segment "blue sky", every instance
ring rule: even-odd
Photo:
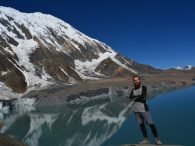
[[[152,65],[157,68],[165,69],[178,66],[182,66],[190,64],[195,66],[195,2],[187,0],[54,0],[1,0],[0,5],[14,8],[24,12],[37,12],[37,11],[53,15],[63,20],[87,35],[106,43],[118,52],[140,63]]]

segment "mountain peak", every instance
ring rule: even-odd
[[[67,23],[51,15],[45,14],[39,12],[31,13],[24,13],[19,11],[12,8],[2,7],[0,7],[0,11],[2,12],[1,17],[2,18],[3,18],[6,20],[11,21],[13,20],[20,24],[23,24],[29,28],[30,32],[35,34],[36,35],[46,35],[44,34],[47,30],[47,28],[55,29],[57,32],[62,34],[63,33],[65,32],[70,35],[69,36],[73,37],[77,36],[72,32],[75,32],[71,29],[75,29],[72,27]]]
[[[192,69],[192,65],[187,65],[183,67],[179,67],[179,66],[174,69],[181,70],[191,70]]]
[[[155,69],[142,65],[137,64],[120,55],[109,46],[104,43],[89,37],[62,20],[50,15],[38,12],[34,13],[24,13],[14,9],[0,6],[0,57],[2,60],[0,64],[0,81],[15,92],[23,92],[44,87],[51,84],[62,83],[75,83],[86,80],[128,76],[133,74],[140,73],[150,70],[151,72],[156,71]]]

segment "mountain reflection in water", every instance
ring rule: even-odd
[[[95,103],[86,105],[69,105],[58,107],[54,107],[40,108],[30,112],[24,112],[18,111],[14,113],[7,115],[6,116],[3,121],[5,125],[1,130],[1,132],[14,137],[32,146],[93,146],[99,146],[109,138],[115,133],[116,133],[131,112],[131,104],[125,96],[123,96],[111,101],[106,100],[102,102],[97,100]]]

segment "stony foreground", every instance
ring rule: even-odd
[[[24,144],[23,144],[15,139],[8,136],[4,135],[0,133],[0,146],[28,146]]]

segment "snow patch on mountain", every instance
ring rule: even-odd
[[[99,64],[100,62],[110,57],[111,58],[115,58],[113,57],[117,54],[114,52],[107,52],[105,53],[101,53],[99,54],[99,58],[95,59],[92,59],[92,61],[87,61],[83,62],[79,60],[75,60],[75,64],[76,68],[77,71],[82,73],[83,75],[96,74],[98,73],[94,71],[96,70],[95,69]]]
[[[192,68],[192,66],[191,65],[187,65],[183,67],[179,67],[179,66],[174,69],[181,70],[191,70]]]
[[[31,39],[32,40],[18,40],[20,39],[16,40],[19,42],[19,45],[16,47],[12,45],[12,48],[16,55],[18,56],[19,60],[20,66],[24,66],[27,71],[32,72],[34,73],[35,71],[34,65],[30,62],[29,58],[29,54],[33,52],[33,51],[38,45],[36,41],[35,43],[35,41]]]
[[[29,56],[37,46],[38,45],[35,41],[31,39],[32,40],[25,40],[17,39],[17,40],[19,44],[17,46],[11,45],[14,53],[16,54],[19,60],[20,61],[15,60],[17,63],[17,65],[15,63],[12,62],[12,64],[13,64],[21,71],[25,77],[27,85],[28,88],[29,86],[29,90],[35,89],[34,88],[34,86],[38,85],[40,87],[46,86],[52,83],[44,79],[53,78],[50,76],[45,72],[44,71],[41,75],[41,78],[36,75],[35,71],[35,67],[30,61]],[[17,67],[18,66],[16,65],[23,66],[24,68],[24,70],[21,69]]]
[[[13,92],[14,91],[11,91],[13,90],[8,87],[2,82],[0,82],[0,99],[6,99],[17,98],[21,95]]]
[[[75,64],[76,68],[77,71],[82,73],[84,75],[88,75],[93,74],[100,75],[105,76],[99,73],[95,72],[95,68],[104,60],[109,58],[113,60],[112,61],[126,69],[134,73],[138,73],[136,71],[128,67],[124,64],[123,64],[114,57],[118,54],[117,53],[113,51],[109,51],[111,52],[101,53],[99,54],[99,58],[95,59],[92,59],[92,61],[87,61],[83,62],[79,60],[75,60]]]

